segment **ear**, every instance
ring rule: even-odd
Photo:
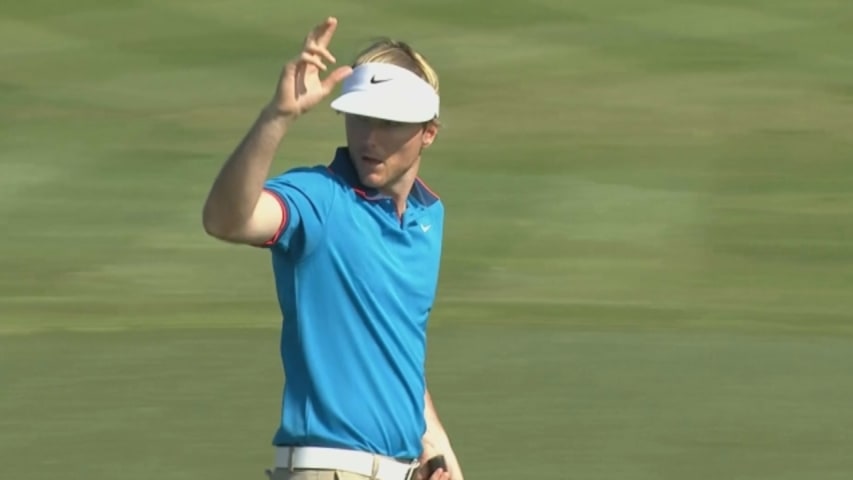
[[[424,127],[421,133],[422,137],[422,144],[424,148],[428,147],[434,142],[438,132],[438,126],[433,122],[428,122]]]

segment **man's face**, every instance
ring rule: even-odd
[[[422,149],[429,146],[433,141],[438,129],[433,125],[402,123],[349,114],[345,114],[345,123],[348,148],[354,165],[363,184],[367,187],[387,192],[391,190],[406,173],[417,167]]]

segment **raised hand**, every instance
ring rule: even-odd
[[[330,52],[328,48],[337,27],[337,19],[329,16],[325,21],[319,24],[306,36],[302,52],[285,65],[281,74],[274,97],[268,107],[278,115],[295,118],[310,110],[331,93],[337,84],[353,72],[350,66],[338,67],[327,75],[325,79],[320,79],[320,71],[326,72],[328,68],[324,62],[336,63],[336,59]]]

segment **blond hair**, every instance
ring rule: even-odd
[[[386,63],[394,65],[410,70],[431,85],[435,91],[439,94],[439,81],[438,74],[422,54],[416,51],[406,42],[387,38],[380,38],[358,53],[352,65],[353,68],[365,63]],[[437,117],[430,122],[438,125]]]

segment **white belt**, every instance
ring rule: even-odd
[[[416,463],[405,463],[386,457],[365,452],[343,449],[312,447],[275,447],[275,467],[279,468],[336,470],[349,472],[380,480],[409,480],[412,476],[413,469],[417,467]]]

